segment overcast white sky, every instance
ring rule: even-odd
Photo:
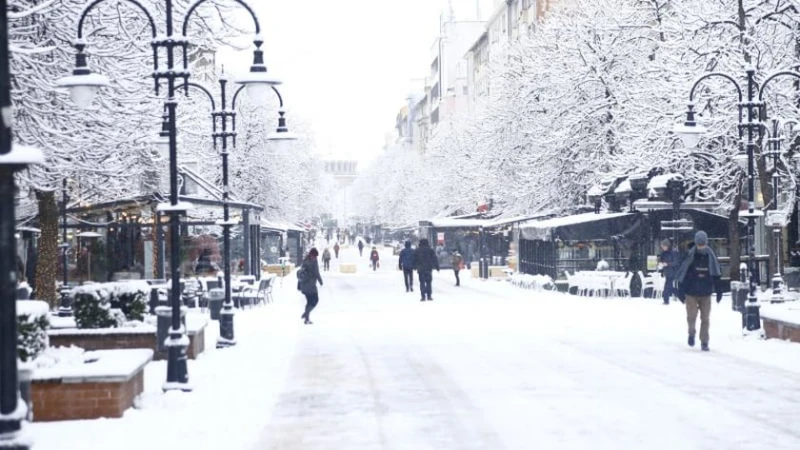
[[[395,117],[413,86],[412,79],[424,76],[429,70],[431,45],[438,32],[440,11],[447,10],[448,0],[249,0],[255,6],[263,28],[265,55],[268,69],[281,77],[285,84],[281,89],[285,101],[295,113],[305,117],[312,123],[320,155],[368,161],[382,152],[385,134],[391,131]],[[452,0],[457,19],[472,20],[476,17],[477,2],[481,3],[483,18],[489,18],[495,0]],[[244,67],[248,62],[236,60],[235,67]]]

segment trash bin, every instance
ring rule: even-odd
[[[749,293],[749,287],[747,283],[739,281],[731,281],[731,297],[732,309],[733,311],[744,312],[745,310],[745,304],[747,300]]]
[[[208,299],[211,320],[219,320],[220,316],[220,312],[222,308],[224,300],[225,294],[223,288],[216,288],[209,290]]]

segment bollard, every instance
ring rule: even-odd
[[[222,308],[225,297],[225,291],[221,288],[215,288],[208,291],[208,300],[211,320],[220,320],[220,312]]]
[[[59,317],[69,317],[73,316],[73,311],[72,306],[74,299],[70,294],[72,288],[61,288],[59,293],[60,295],[60,300],[58,314]]]
[[[155,310],[157,317],[157,349],[158,353],[163,354],[166,358],[167,351],[166,342],[169,337],[169,331],[171,327],[172,309],[170,306],[158,306]],[[181,322],[184,329],[186,328],[186,314],[187,310],[185,307],[181,307]]]

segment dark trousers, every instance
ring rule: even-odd
[[[378,261],[373,259],[372,264],[373,271],[376,271],[377,269]]]
[[[363,256],[363,248],[360,248],[359,251],[359,255],[362,256]]]
[[[430,299],[432,295],[432,271],[418,271],[419,281],[420,287],[420,291],[422,298],[426,298]]]
[[[328,271],[330,268],[330,260],[328,259],[324,259],[323,262],[323,270]]]
[[[663,294],[663,302],[668,305],[671,295],[677,295],[677,292],[674,286],[674,277],[668,276],[665,280],[665,284]]]
[[[460,279],[459,274],[460,270],[458,269],[454,269],[455,276],[456,280],[456,286],[460,286]]]
[[[317,306],[319,299],[318,293],[304,293],[307,301],[304,316],[306,319],[310,319],[310,314],[313,309]]]
[[[413,269],[403,269],[404,279],[406,290],[409,291],[413,290]]]

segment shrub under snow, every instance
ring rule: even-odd
[[[47,330],[49,327],[49,307],[47,303],[42,301],[24,300],[17,302],[17,346],[19,359],[23,362],[32,361],[46,349],[49,344]]]
[[[147,302],[150,286],[144,281],[125,281],[121,282],[103,283],[76,287],[71,294],[74,298],[73,306],[76,324],[80,328],[85,329],[118,327],[124,325],[126,321],[142,321],[148,306]]]

